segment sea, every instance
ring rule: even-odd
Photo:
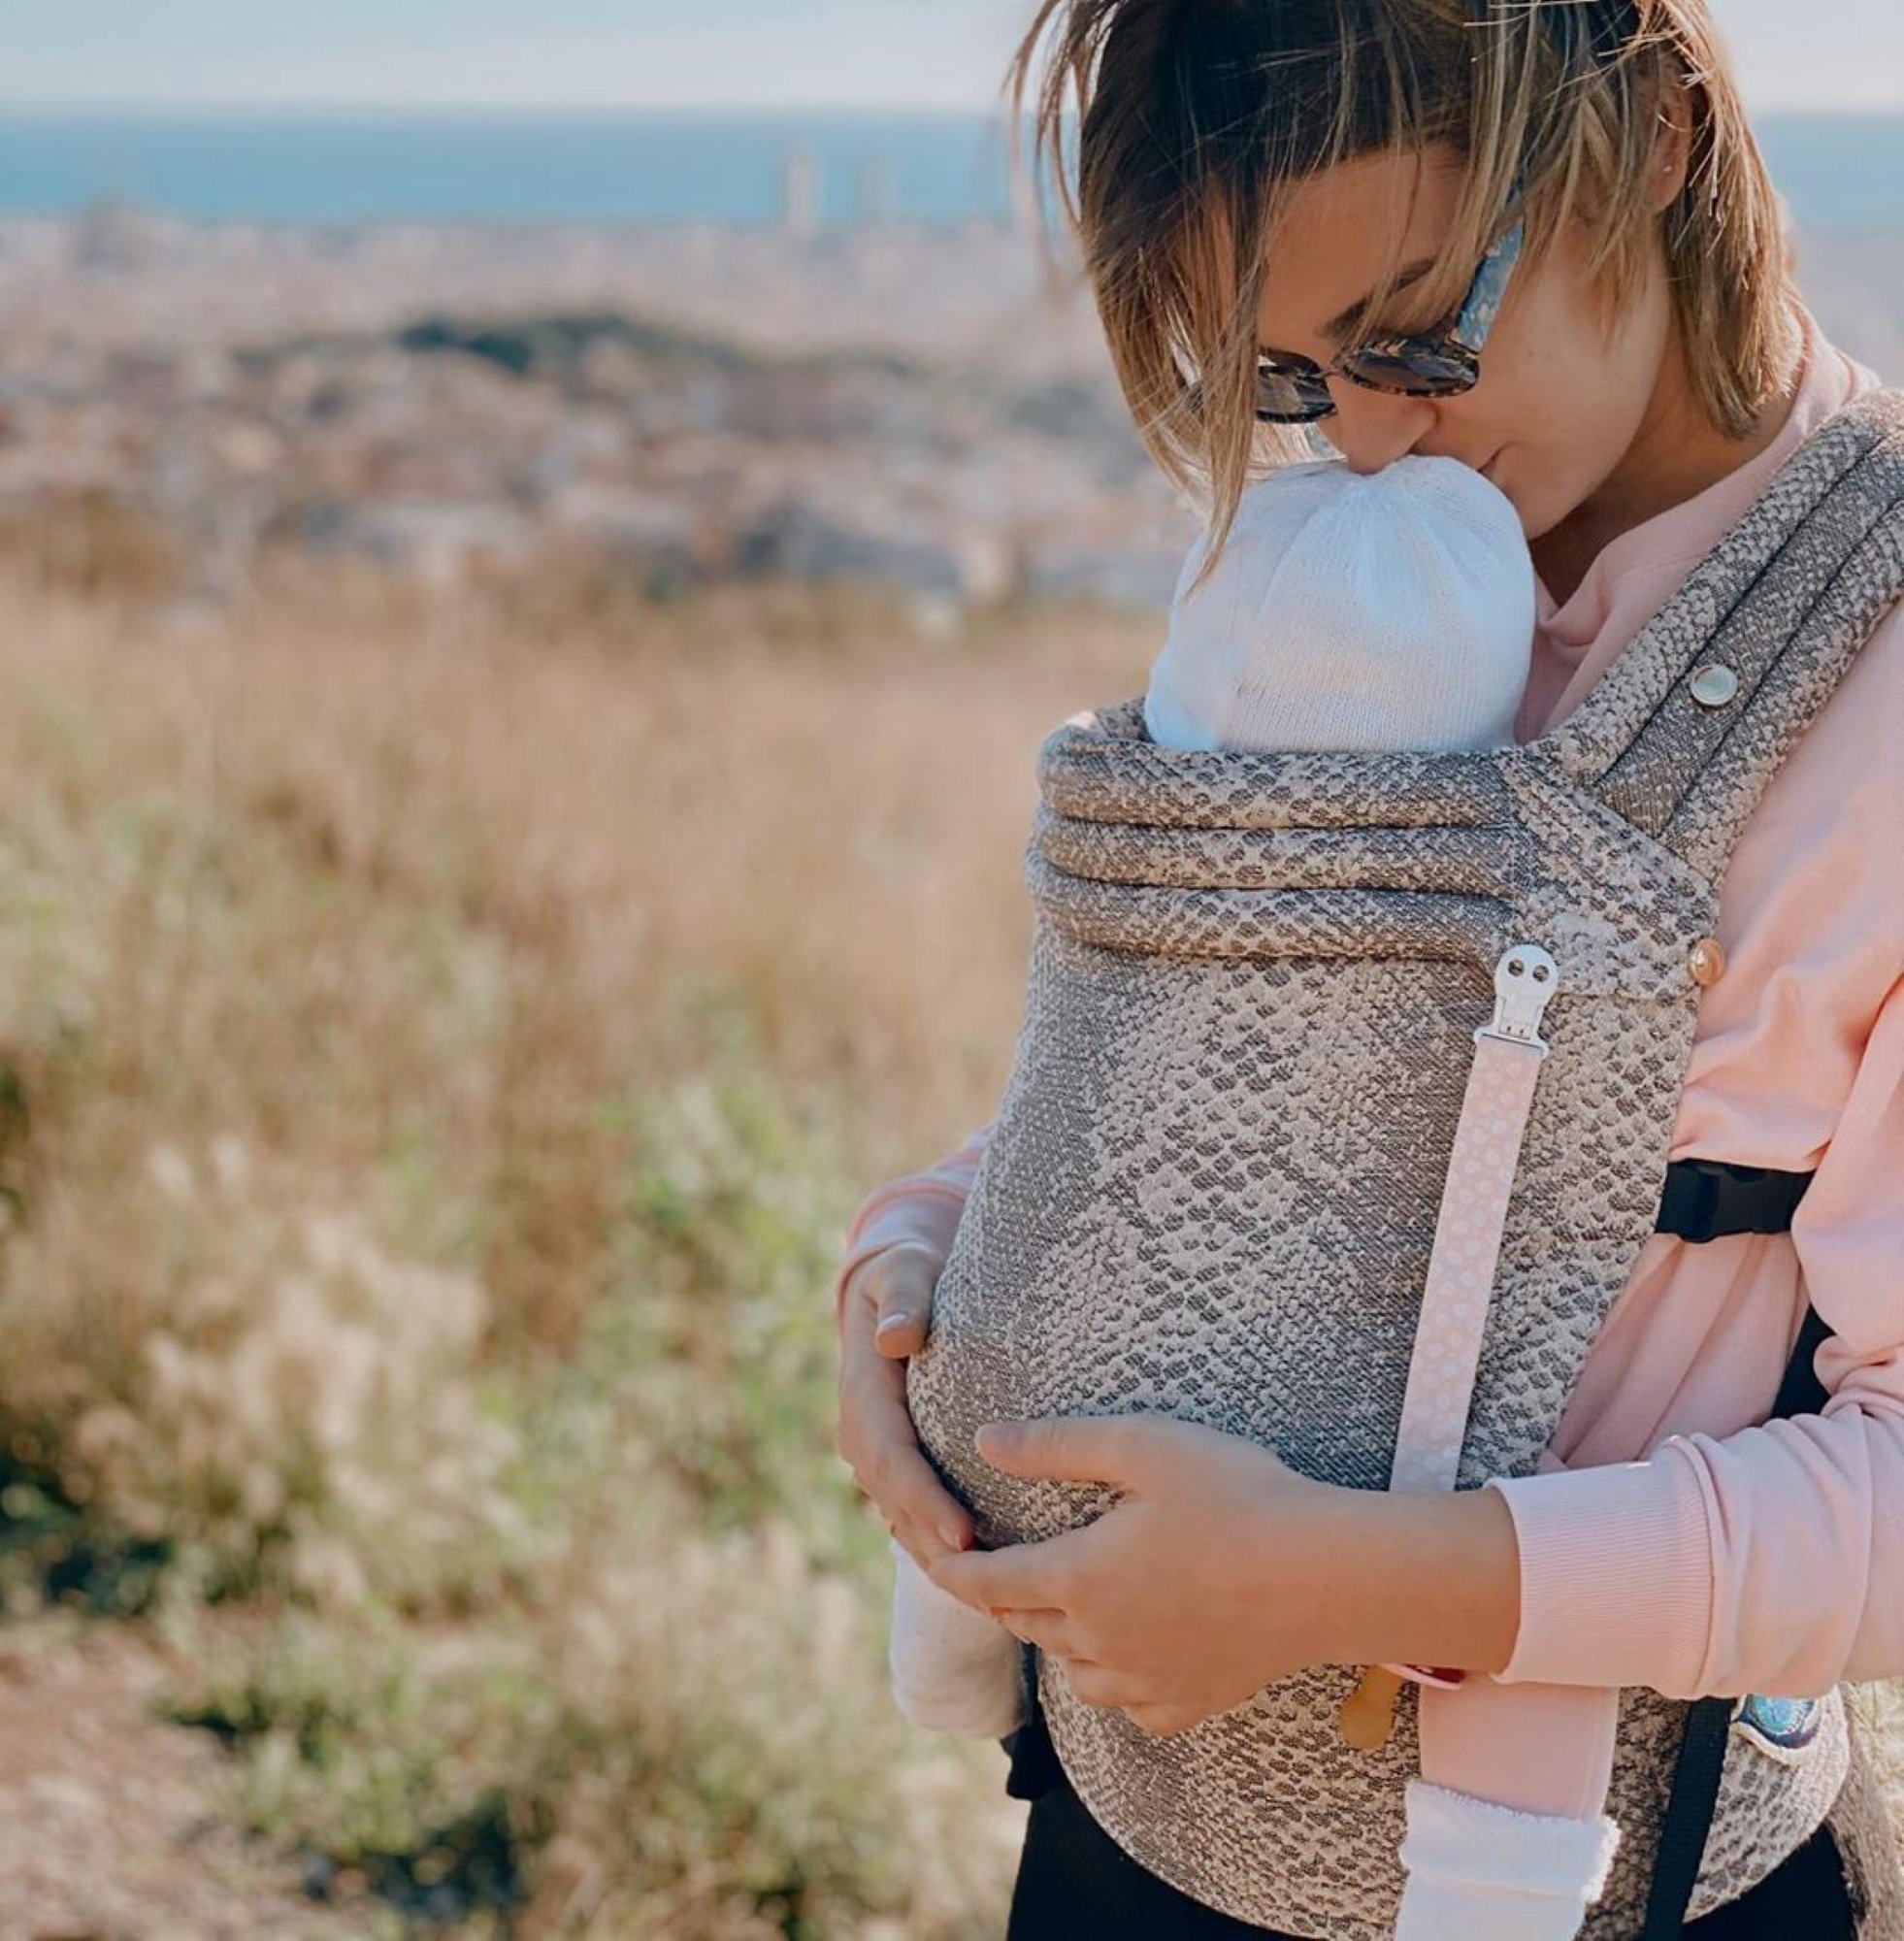
[[[1013,198],[1003,112],[638,110],[607,112],[0,109],[0,211],[61,214],[120,200],[200,220],[320,224],[410,219],[771,225],[795,204],[811,226],[844,228],[880,216],[946,227],[1010,216]],[[1761,149],[1803,232],[1904,227],[1904,114],[1766,115],[1754,121]],[[1048,177],[1037,192],[1051,204]]]

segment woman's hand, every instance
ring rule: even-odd
[[[1058,1657],[1080,1698],[1119,1707],[1147,1731],[1170,1734],[1240,1703],[1264,1686],[1313,1664],[1425,1663],[1496,1673],[1510,1661],[1520,1617],[1519,1559],[1512,1516],[1501,1494],[1489,1488],[1415,1495],[1340,1487],[1301,1476],[1258,1443],[1165,1415],[1049,1417],[979,1429],[977,1453],[1007,1474],[1108,1482],[1122,1494],[1096,1521],[1040,1542],[940,1556],[925,1567],[935,1583]]]
[[[1344,1620],[1335,1569],[1365,1495],[1302,1478],[1261,1444],[1169,1416],[1046,1418],[981,1429],[976,1445],[986,1461],[1013,1475],[1108,1481],[1124,1493],[1097,1521],[1041,1542],[938,1556],[925,1567],[936,1584],[1061,1659],[1072,1688],[1088,1703],[1117,1706],[1148,1732],[1173,1733],[1242,1702],[1261,1688],[1311,1663],[1337,1661]]]
[[[836,1449],[851,1469],[860,1490],[873,1501],[892,1534],[924,1569],[973,1541],[973,1525],[964,1506],[946,1491],[921,1450],[906,1404],[904,1359],[923,1348],[929,1332],[933,1292],[944,1262],[932,1248],[902,1240],[868,1257],[855,1267],[841,1290],[839,1320],[840,1357]]]

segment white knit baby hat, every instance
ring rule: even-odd
[[[1208,531],[1193,542],[1172,600],[1166,642],[1152,670],[1144,708],[1147,733],[1160,743],[1186,748],[1437,749],[1509,746],[1528,674],[1535,618],[1534,572],[1526,539],[1511,500],[1476,470],[1453,458],[1408,454],[1372,473],[1358,474],[1339,458],[1291,464],[1245,487],[1231,537],[1210,577],[1191,596],[1184,593],[1202,563]]]

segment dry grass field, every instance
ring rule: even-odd
[[[975,1941],[998,1932],[1019,1821],[995,1746],[925,1742],[894,1715],[883,1687],[884,1533],[832,1453],[833,1338],[825,1299],[845,1216],[868,1184],[942,1151],[990,1114],[1017,1028],[1028,917],[1017,874],[1037,740],[1065,713],[1141,686],[1150,629],[1090,609],[1001,611],[948,637],[875,595],[755,589],[651,607],[551,578],[428,600],[287,566],[229,619],[185,628],[152,606],[16,555],[0,586],[0,1558],[16,1734],[94,1716],[98,1767],[8,1793],[5,1820],[73,1847],[14,1898],[26,1933],[132,1933],[109,1908],[208,1862],[171,1821],[118,1821],[115,1760],[161,1758],[126,1722],[193,1749],[163,1769],[247,1860],[165,1933],[443,1932],[683,1941]],[[135,1652],[119,1712],[84,1696]]]

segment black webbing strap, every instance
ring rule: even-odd
[[[1000,1741],[1011,1759],[1004,1789],[1010,1797],[1034,1801],[1063,1773],[1038,1696],[1034,1664],[1036,1647],[1021,1640],[1021,1678],[1027,1712],[1025,1722]]]
[[[1651,1882],[1641,1941],[1679,1941],[1703,1854],[1718,1793],[1735,1698],[1712,1695],[1692,1701],[1689,1708]]]
[[[1788,1231],[1792,1224],[1792,1216],[1813,1176],[1810,1171],[1786,1171],[1691,1157],[1668,1165],[1655,1229],[1699,1242],[1725,1234]]]
[[[1691,1701],[1662,1826],[1640,1941],[1678,1941],[1703,1855],[1715,1808],[1731,1721],[1738,1699],[1719,1694]],[[1818,1347],[1830,1332],[1810,1304],[1767,1420],[1819,1411],[1827,1396],[1812,1365]]]

